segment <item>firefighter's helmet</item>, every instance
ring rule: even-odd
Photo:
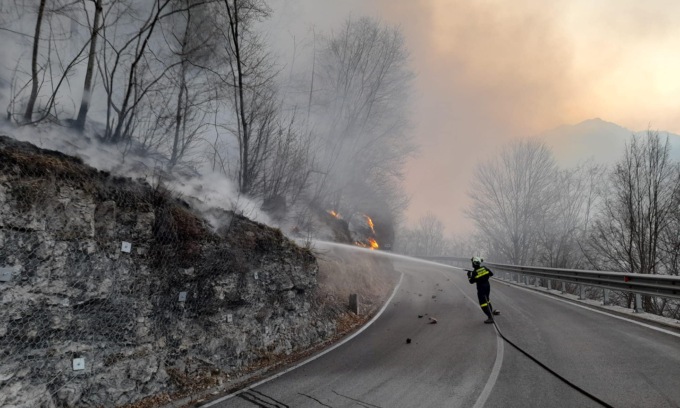
[[[477,267],[481,266],[482,261],[483,263],[483,258],[479,257],[473,257],[471,260],[473,267],[477,268]]]

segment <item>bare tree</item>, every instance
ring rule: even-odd
[[[99,70],[107,96],[106,121],[106,128],[104,140],[115,143],[132,138],[132,126],[135,122],[135,114],[145,98],[165,75],[167,71],[179,63],[166,64],[162,61],[157,61],[151,58],[149,47],[154,33],[161,20],[182,10],[167,10],[172,0],[154,0],[145,18],[134,32],[120,43],[116,43],[116,31],[117,27],[113,27],[114,32],[109,35],[109,28],[107,21],[111,14],[115,18],[120,18],[121,14],[131,13],[128,6],[124,4],[117,4],[118,9],[112,7],[103,16],[103,25],[101,29],[104,44],[99,65]],[[137,16],[133,16],[129,19],[133,22],[141,21]],[[123,79],[118,78],[118,74],[123,74]]]
[[[62,86],[70,87],[69,81],[75,69],[82,61],[82,56],[89,42],[89,38],[81,47],[77,33],[77,29],[81,22],[76,11],[76,2],[63,0],[57,0],[46,3],[42,1],[37,10],[37,22],[32,40],[32,54],[29,78],[25,86],[16,88],[8,109],[8,120],[14,114],[13,109],[15,102],[26,88],[31,87],[25,110],[22,114],[22,124],[33,124],[44,120],[49,117],[56,119],[65,106],[58,106],[57,100],[63,99]],[[41,95],[46,98],[40,110],[40,114],[36,119],[35,114]],[[23,73],[20,61],[16,62],[15,76]],[[26,37],[28,36],[18,31],[10,30],[11,34]],[[16,84],[16,77],[12,80]],[[49,90],[46,95],[44,89]]]
[[[475,222],[478,230],[489,247],[490,254],[495,259],[521,265],[535,262],[537,254],[541,228],[556,200],[554,185],[558,175],[556,163],[549,149],[539,142],[527,140],[513,143],[503,150],[498,158],[480,162],[475,170],[474,177],[469,195],[473,202],[465,214]]]
[[[324,38],[313,64],[314,93],[310,89],[308,105],[318,123],[317,127],[325,148],[321,153],[321,162],[326,164],[325,168],[318,169],[324,176],[317,181],[317,194],[330,207],[341,209],[351,203],[362,200],[361,193],[373,189],[373,196],[382,202],[391,203],[403,202],[399,195],[401,173],[405,159],[413,154],[415,150],[408,135],[408,98],[412,74],[408,67],[408,54],[399,28],[388,27],[372,18],[347,19],[340,31]],[[383,211],[402,211],[403,207],[399,205],[392,208],[384,208]],[[388,194],[381,197],[379,193]]]
[[[276,92],[273,80],[276,73],[271,62],[271,58],[265,50],[261,38],[253,29],[252,24],[269,16],[270,10],[262,0],[223,0],[227,29],[223,34],[228,57],[228,84],[233,90],[233,109],[238,122],[232,132],[238,138],[239,162],[237,178],[240,191],[244,194],[250,194],[259,175],[265,158],[269,151],[269,144],[273,133],[276,108]]]
[[[674,194],[672,207],[678,210],[669,213],[669,222],[668,226],[662,233],[660,239],[660,262],[665,273],[677,276],[680,272],[680,234],[677,233],[680,231],[680,169],[678,169],[678,163],[675,163],[676,169],[676,174],[675,181],[670,183],[674,186]],[[666,311],[666,315],[675,319],[680,319],[680,302],[674,301],[665,301],[661,299],[656,309],[662,312]],[[658,304],[654,302],[654,307]]]
[[[594,246],[607,264],[618,269],[639,273],[658,273],[659,261],[658,253],[661,235],[669,225],[672,219],[672,214],[678,209],[674,207],[674,195],[677,188],[677,167],[669,159],[669,146],[668,139],[662,143],[658,133],[649,131],[644,139],[634,137],[627,146],[624,157],[616,166],[610,178],[609,188],[605,192],[602,213],[596,223],[592,236]]]
[[[210,4],[201,4],[201,0],[174,0],[173,9],[180,11],[163,20],[161,31],[168,53],[156,53],[157,57],[169,62],[177,62],[174,68],[169,70],[161,85],[163,90],[153,103],[164,105],[166,111],[158,116],[171,137],[168,167],[172,168],[185,157],[201,137],[203,131],[209,128],[205,118],[216,108],[214,102],[221,97],[220,89],[213,86],[210,77],[218,68],[215,64],[217,56],[214,50],[218,48],[217,33],[217,20],[212,16]]]
[[[584,239],[590,214],[594,192],[591,184],[593,174],[603,174],[597,167],[583,167],[571,170],[561,170],[557,172],[551,195],[556,199],[543,215],[545,218],[540,221],[539,238],[536,257],[538,262],[544,266],[560,268],[572,268],[583,266],[580,242]]]
[[[451,242],[446,239],[444,233],[445,228],[443,222],[432,213],[428,213],[420,218],[412,229],[406,228],[401,230],[395,243],[395,251],[408,255],[415,256],[437,256],[450,255],[445,252],[451,250]]]
[[[670,212],[668,225],[661,234],[660,241],[661,260],[665,273],[676,275],[680,274],[680,234],[677,232],[680,231],[680,171],[676,171],[675,182],[671,181],[671,185],[674,190],[673,203],[671,207],[678,210]],[[679,165],[675,163],[676,167]]]
[[[670,146],[667,137],[664,143],[656,132],[648,131],[644,138],[634,136],[627,146],[623,159],[618,163],[610,177],[608,187],[605,192],[601,213],[592,231],[590,238],[591,259],[597,266],[643,274],[666,273],[662,259],[664,239],[665,234],[673,224],[675,214],[678,210],[676,198],[680,187],[678,180],[678,166],[669,159]],[[646,310],[658,312],[658,305],[649,297],[645,297],[644,306]],[[672,243],[668,250],[673,251]]]
[[[37,14],[35,30],[33,41],[33,45],[31,65],[31,91],[24,115],[24,122],[30,122],[32,118],[34,108],[38,95],[39,82],[38,75],[38,56],[40,39],[41,27],[45,8],[46,0],[41,0],[40,3]]]
[[[473,232],[465,235],[452,235],[448,240],[448,245],[445,251],[445,255],[451,256],[468,257],[482,255],[483,245],[479,245],[479,238]]]
[[[273,144],[273,147],[262,172],[261,193],[266,202],[286,200],[287,204],[294,204],[308,186],[310,177],[314,166],[314,156],[312,150],[312,138],[310,134],[302,135],[302,130],[297,127],[297,117],[295,111],[286,122],[277,124],[277,134]]]
[[[83,131],[90,104],[92,93],[92,84],[96,55],[97,44],[100,28],[100,22],[103,9],[103,0],[93,0],[94,8],[94,14],[92,23],[90,29],[90,44],[87,63],[86,73],[83,86],[83,93],[77,118],[74,124],[74,128],[80,131]],[[87,14],[86,2],[83,2],[83,8]]]

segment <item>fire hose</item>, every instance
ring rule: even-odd
[[[610,408],[614,408],[614,407],[565,378],[556,372],[511,341],[502,333],[495,320],[492,315],[493,324],[499,335],[504,341],[544,369],[564,383],[587,397],[605,407]],[[487,302],[490,302],[487,297]]]

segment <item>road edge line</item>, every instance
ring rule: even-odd
[[[496,358],[490,374],[485,385],[472,408],[483,408],[494,387],[501,370],[504,357],[504,342],[497,327],[494,326],[494,330],[496,334],[497,342],[497,349]],[[453,281],[453,285],[472,303],[477,307],[480,305],[473,299],[459,286]],[[448,265],[444,265],[456,269],[465,270],[462,268],[456,267]]]
[[[494,387],[501,370],[504,357],[504,345],[503,340],[498,332],[496,328],[497,348],[496,359],[490,375],[482,391],[474,405],[473,408],[483,408]]]
[[[582,304],[578,301],[567,298],[563,298],[558,295],[550,293],[546,293],[529,287],[525,287],[511,282],[507,282],[502,280],[498,280],[499,283],[503,283],[511,287],[537,294],[545,297],[551,299],[575,306],[584,309],[638,325],[650,329],[676,337],[680,338],[680,333],[675,331],[656,326],[652,322],[660,325],[664,324],[651,321],[647,323],[628,317],[618,315],[617,312],[600,308],[595,305],[586,304]]]
[[[402,271],[399,280],[392,293],[383,306],[373,318],[358,330],[338,343],[335,344],[327,349],[289,368],[248,386],[240,390],[220,398],[199,406],[201,408],[207,408],[228,400],[244,392],[257,387],[284,375],[304,365],[317,359],[339,347],[352,340],[369,327],[379,318],[389,305],[396,294],[402,283],[404,275]]]

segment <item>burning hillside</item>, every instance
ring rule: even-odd
[[[361,214],[356,214],[350,219],[349,226],[350,232],[352,236],[354,244],[358,246],[374,250],[381,249],[390,249],[392,239],[386,234],[382,234],[380,232],[390,230],[384,227],[381,231],[380,225],[375,222],[373,218],[366,214],[360,213]]]
[[[392,225],[391,218],[374,212],[355,212],[348,216],[345,212],[334,208],[317,208],[312,216],[306,219],[309,225],[293,228],[292,233],[301,237],[305,236],[304,231],[314,231],[311,235],[318,239],[353,245],[374,250],[380,249],[385,250],[390,250],[394,239],[394,229]]]

